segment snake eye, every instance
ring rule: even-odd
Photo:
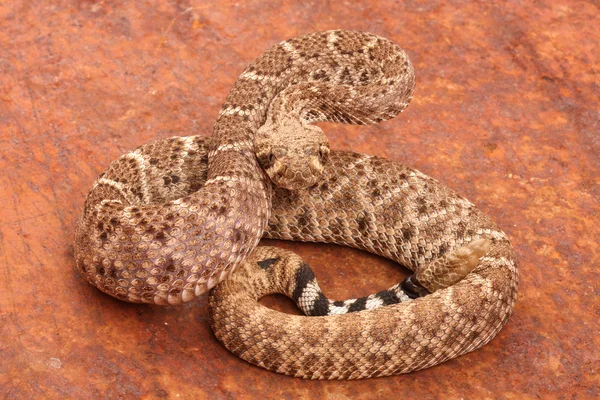
[[[272,165],[275,163],[275,157],[274,153],[271,152],[269,155],[269,164]]]
[[[329,151],[328,150],[325,146],[321,146],[319,149],[318,156],[319,154],[319,160],[321,163],[325,163],[327,160]]]
[[[272,149],[271,148],[271,152],[269,160],[272,164],[278,159],[280,160],[287,155],[287,149],[284,147],[276,147]]]

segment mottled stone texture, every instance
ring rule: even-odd
[[[600,396],[600,292],[599,283],[600,114],[598,102],[600,54],[597,1],[477,2],[418,1],[339,2],[42,1],[0,2],[0,398],[392,398],[542,398],[589,399]],[[75,271],[72,250],[75,223],[85,195],[98,173],[119,154],[152,139],[195,133],[208,134],[229,88],[245,65],[272,44],[303,33],[333,28],[366,30],[390,38],[407,50],[417,70],[417,88],[412,105],[399,118],[375,127],[325,126],[333,148],[369,152],[417,167],[460,192],[493,217],[513,240],[521,266],[520,296],[512,318],[496,339],[480,350],[434,368],[404,376],[352,382],[308,382],[280,376],[249,365],[228,353],[214,338],[207,324],[206,296],[180,307],[156,307],[120,303],[86,284]],[[391,285],[406,274],[387,261],[356,251],[333,246],[283,243],[303,255],[315,269],[328,295],[340,298],[362,295]],[[289,303],[265,302],[290,311]]]

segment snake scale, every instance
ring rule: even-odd
[[[118,299],[137,303],[176,304],[190,300],[223,282],[211,291],[209,308],[212,331],[229,350],[252,363],[280,373],[312,379],[354,379],[403,373],[432,366],[480,347],[493,338],[509,318],[517,296],[518,274],[513,250],[503,231],[468,201],[421,172],[381,158],[350,152],[331,151],[321,129],[311,124],[320,121],[368,124],[392,118],[408,105],[414,89],[414,72],[406,54],[391,41],[365,32],[329,31],[310,34],[280,43],[263,54],[241,74],[227,98],[210,137],[190,136],[169,138],[149,143],[118,158],[101,174],[88,195],[76,230],[75,257],[78,269],[88,282]],[[263,234],[269,238],[336,243],[361,249],[390,258],[416,272],[402,284],[368,297],[341,302],[330,301],[321,293],[308,266],[294,254],[274,247],[255,247]],[[289,294],[311,317],[282,314],[256,303],[259,297],[274,292]]]

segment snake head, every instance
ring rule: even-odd
[[[291,190],[297,190],[310,187],[319,182],[328,159],[329,151],[329,144],[327,138],[319,127],[312,125],[304,124],[297,120],[287,119],[283,122],[276,124],[268,122],[259,129],[255,138],[256,155],[259,163],[275,185]]]

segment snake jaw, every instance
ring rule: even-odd
[[[308,159],[301,163],[292,163],[285,160],[275,159],[271,167],[264,170],[275,185],[290,190],[299,190],[311,187],[318,183],[323,173],[324,167],[317,157],[312,156]]]

